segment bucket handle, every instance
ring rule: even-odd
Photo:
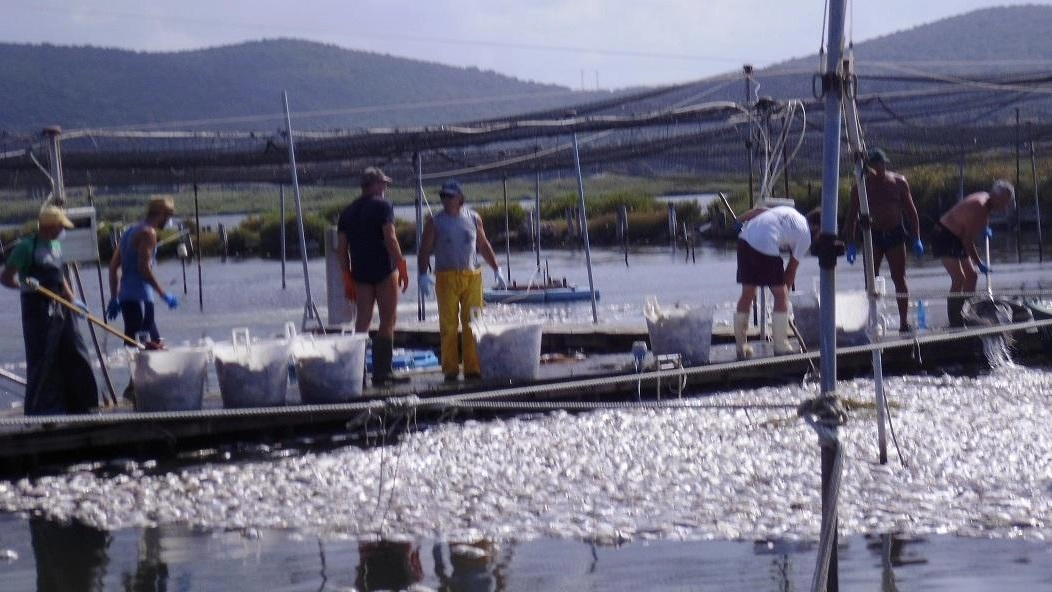
[[[284,330],[286,339],[293,339],[297,337],[297,332],[295,324],[291,321],[287,321],[284,326]]]
[[[238,347],[242,347],[247,350],[251,350],[250,330],[246,327],[232,328],[231,336],[233,348],[236,350]]]

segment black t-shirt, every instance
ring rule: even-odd
[[[342,211],[336,228],[346,236],[350,253],[352,276],[355,282],[375,284],[384,280],[395,270],[395,264],[391,259],[384,244],[383,229],[384,225],[394,223],[394,212],[391,203],[378,196],[360,196]]]

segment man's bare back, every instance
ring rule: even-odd
[[[980,191],[969,195],[955,205],[940,218],[940,224],[960,239],[964,243],[971,243],[985,228],[989,222],[989,212],[988,203],[991,196],[987,191]]]

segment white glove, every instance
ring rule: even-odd
[[[38,281],[35,277],[27,277],[22,279],[20,286],[20,289],[24,292],[30,292],[28,293],[36,292],[40,287],[39,279]]]
[[[429,274],[424,273],[419,275],[418,285],[421,293],[424,298],[430,298],[433,293],[434,281]]]
[[[507,289],[507,283],[504,276],[503,269],[498,266],[494,271],[494,277],[495,287],[502,290]]]

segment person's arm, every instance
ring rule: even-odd
[[[903,205],[908,223],[914,239],[920,239],[919,215],[907,180],[903,176],[902,180],[903,200]]]
[[[156,278],[152,268],[153,253],[157,243],[157,236],[156,231],[153,227],[148,227],[139,232],[135,238],[137,255],[137,267],[140,275],[155,291],[164,300],[167,294]]]
[[[799,267],[799,261],[795,256],[791,256],[786,266],[784,277],[786,287],[791,290],[795,287],[795,279],[798,267]]]
[[[844,229],[842,237],[845,242],[851,244],[856,242],[856,235],[858,219],[859,205],[859,194],[857,185],[853,185],[850,193],[850,197],[844,221]]]
[[[419,248],[417,257],[418,261],[418,274],[423,275],[427,273],[430,267],[430,259],[434,245],[435,237],[435,231],[433,218],[429,216],[426,221],[421,234],[421,243]]]
[[[120,273],[121,255],[119,245],[114,250],[114,251],[108,266],[108,275],[111,300],[117,300]]]
[[[409,284],[408,272],[406,266],[406,262],[397,239],[396,231],[393,222],[388,222],[383,225],[382,230],[385,247],[391,260],[396,262],[399,277],[398,282],[402,289],[403,293],[408,290]]]
[[[19,289],[20,287],[16,278],[17,268],[11,265],[5,265],[0,275],[0,284],[8,288],[15,289]]]
[[[481,217],[476,215],[474,218],[477,231],[476,236],[476,249],[495,272],[499,269],[499,264],[492,246],[485,233],[484,226],[481,221]]]

